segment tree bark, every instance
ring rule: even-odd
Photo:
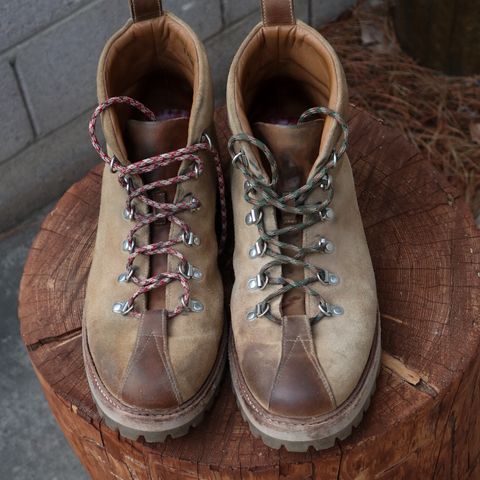
[[[97,225],[102,167],[97,167],[67,192],[45,221],[29,255],[21,285],[19,308],[22,336],[48,401],[61,429],[93,479],[280,479],[413,479],[460,480],[480,478],[480,350],[480,237],[469,211],[457,192],[443,181],[428,162],[396,132],[362,111],[352,111],[350,157],[354,171],[359,201],[376,275],[382,323],[383,361],[375,395],[364,420],[349,438],[326,451],[297,453],[269,449],[251,435],[236,406],[227,374],[219,396],[203,423],[184,437],[161,444],[148,444],[123,439],[101,421],[93,403],[85,376],[81,348],[81,325],[83,301]],[[223,110],[217,119],[221,154],[227,167],[226,140],[229,134]],[[231,270],[228,265],[225,274],[231,285]]]

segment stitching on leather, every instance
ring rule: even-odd
[[[300,342],[306,354],[308,359],[319,377],[322,384],[325,389],[334,408],[336,408],[337,405],[330,386],[326,379],[323,371],[318,363],[318,360],[314,356],[312,351],[313,345],[312,339],[309,337],[303,339],[301,335],[297,335],[295,340],[287,339],[282,341],[282,348],[285,348],[287,344],[293,343],[291,346],[288,354],[284,361],[281,360],[275,380],[270,391],[269,400],[269,406],[270,404],[272,395],[284,372],[284,368],[288,363],[298,341]],[[289,321],[288,316],[285,320],[285,325],[285,329]],[[305,341],[309,343],[310,349],[305,345]]]
[[[293,8],[293,0],[289,0],[289,5],[290,15],[291,23],[295,23],[295,20]]]
[[[176,380],[171,364],[170,356],[167,357],[168,351],[167,325],[166,322],[165,313],[162,319],[163,329],[165,333],[163,337],[163,350],[165,357],[165,366],[170,379],[171,384],[175,394],[177,400],[179,404],[183,403],[183,400],[177,385]]]
[[[167,358],[167,352],[168,344],[167,340],[166,335],[163,335],[163,356],[159,346],[157,337],[155,337],[155,343],[158,351],[163,363],[169,379],[171,387],[173,391],[177,401],[179,404],[183,403],[183,400],[177,385],[175,377],[170,364],[169,358]]]
[[[285,336],[283,333],[283,329],[284,329],[286,325],[285,324],[282,328],[282,350],[280,355],[280,359],[275,376],[275,378],[270,389],[268,399],[268,405],[270,406],[272,395],[274,390],[278,383],[278,378],[282,369],[284,364],[283,359],[283,353],[285,346],[286,341]],[[285,318],[285,323],[288,323],[288,317]]]
[[[127,367],[124,374],[124,377],[121,383],[119,392],[122,394],[127,380],[133,367],[134,360],[136,357],[136,353],[139,347],[140,341],[142,337],[142,336],[137,334],[134,351],[133,352],[131,356],[127,365]],[[138,330],[140,332],[142,332],[143,328],[144,321],[144,317],[143,315],[139,323]]]
[[[263,24],[266,26],[268,23],[267,19],[266,14],[265,0],[261,0],[262,14],[263,20]]]
[[[135,23],[137,20],[136,9],[135,4],[135,0],[130,0],[131,7],[132,13],[132,18]]]
[[[122,395],[124,393],[124,389],[127,382],[131,374],[132,369],[136,362],[137,358],[141,357],[144,352],[146,349],[151,338],[152,337],[148,337],[147,340],[145,340],[141,349],[137,351],[137,349],[132,355],[131,360],[131,366],[128,372],[128,374],[124,379],[121,391]]]
[[[160,17],[163,13],[163,9],[162,7],[161,0],[157,0],[158,7],[159,11],[159,15]]]
[[[300,339],[303,347],[308,357],[319,377],[335,409],[337,406],[337,404],[332,391],[331,387],[315,354],[314,346],[312,338],[307,340],[310,348],[307,349],[307,347],[302,339]]]
[[[298,339],[298,337],[297,337],[294,342],[290,349],[290,350],[286,358],[281,364],[279,368],[278,373],[276,379],[275,386],[277,386],[279,381],[280,377],[282,377],[285,369],[285,367],[288,363],[291,357]],[[273,392],[273,387],[272,389],[272,394]]]
[[[265,0],[261,0],[262,13],[263,21],[264,26],[269,26],[271,22],[268,18],[268,10],[265,3]],[[289,5],[290,22],[279,22],[280,24],[285,23],[290,23],[294,24],[295,22],[295,17],[294,12],[293,1],[291,0],[287,0]]]

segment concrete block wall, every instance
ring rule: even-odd
[[[82,177],[99,159],[90,144],[87,129],[88,119],[96,103],[95,80],[97,60],[105,42],[112,33],[125,23],[129,15],[128,0],[1,0],[0,5],[0,154],[0,232],[11,228],[34,212],[61,195],[72,183]],[[222,103],[229,64],[236,50],[245,36],[259,19],[259,0],[164,0],[164,7],[178,15],[191,25],[206,45],[214,77],[217,102]],[[330,21],[355,4],[357,0],[296,0],[296,16],[317,26]]]

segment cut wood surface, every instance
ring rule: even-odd
[[[99,205],[102,168],[98,166],[67,192],[46,219],[32,247],[21,284],[19,306],[22,337],[53,413],[71,445],[93,479],[237,479],[318,478],[322,480],[339,479],[480,479],[480,355],[480,234],[475,228],[470,212],[455,190],[447,185],[424,158],[396,132],[386,127],[367,113],[353,108],[350,122],[351,136],[349,154],[353,167],[359,201],[376,275],[382,323],[383,357],[377,390],[365,419],[351,437],[328,450],[319,452],[291,453],[269,449],[251,435],[236,406],[227,374],[218,398],[203,423],[184,437],[161,444],[146,444],[122,439],[101,421],[93,403],[85,376],[81,348],[81,323],[84,294],[95,238]],[[229,163],[226,152],[227,129],[225,111],[217,113],[217,131],[222,156],[227,170]],[[224,273],[231,285],[231,263],[226,260]]]

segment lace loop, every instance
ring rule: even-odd
[[[168,312],[169,318],[189,309],[190,297],[189,277],[183,271],[158,273],[149,278],[138,275],[133,264],[138,255],[170,255],[179,259],[180,264],[188,264],[187,259],[174,247],[188,239],[189,245],[198,245],[199,241],[185,222],[178,217],[179,213],[197,211],[200,206],[200,201],[191,195],[176,203],[163,203],[149,198],[148,193],[155,189],[176,185],[197,178],[203,174],[205,165],[200,153],[207,152],[213,156],[218,179],[218,185],[220,196],[220,208],[222,228],[219,251],[223,250],[226,239],[227,227],[225,185],[220,159],[209,136],[204,132],[200,142],[171,152],[157,155],[123,166],[115,156],[109,157],[103,150],[98,141],[95,130],[97,120],[101,113],[116,104],[127,104],[143,113],[149,120],[156,121],[155,114],[143,104],[127,96],[111,97],[96,108],[89,124],[89,131],[93,147],[105,163],[109,165],[112,172],[118,174],[118,180],[127,193],[127,200],[124,216],[134,223],[124,244],[129,254],[122,281],[131,281],[139,288],[127,302],[119,302],[114,305],[114,311],[123,315],[130,314],[136,316],[142,315],[133,308],[136,299],[154,289],[163,287],[174,281],[179,281],[183,289],[182,300],[174,310]],[[141,246],[136,244],[135,232],[159,220],[167,220],[177,225],[181,231],[177,238]],[[139,186],[135,186],[134,178],[175,163],[189,162],[193,167],[179,173],[176,177],[158,180]],[[133,201],[146,205],[151,210],[147,213],[142,213],[134,206]]]

